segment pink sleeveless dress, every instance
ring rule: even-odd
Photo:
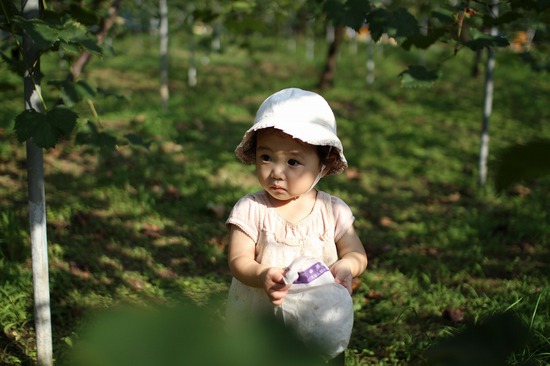
[[[256,261],[265,265],[285,268],[296,258],[300,256],[308,256],[320,259],[329,267],[338,260],[336,243],[346,232],[354,222],[354,217],[348,205],[337,197],[319,190],[311,213],[298,223],[294,224],[287,221],[277,213],[276,209],[270,205],[267,191],[260,191],[253,194],[246,195],[237,202],[227,220],[226,225],[235,225],[256,242]],[[233,277],[229,292],[227,304],[227,321],[235,326],[254,313],[267,312],[273,313],[273,307],[263,289],[250,287]]]

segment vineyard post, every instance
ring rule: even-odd
[[[485,185],[487,178],[487,164],[489,153],[489,124],[492,111],[493,98],[494,80],[494,74],[495,62],[494,47],[490,46],[487,49],[487,57],[485,79],[483,102],[483,112],[481,138],[480,144],[479,169],[478,181],[481,186]],[[492,0],[491,9],[491,14],[494,18],[498,17],[498,0]],[[492,25],[490,32],[490,36],[495,36],[499,33],[496,25]]]
[[[44,180],[43,161],[43,150],[35,144],[31,138],[26,143],[28,182],[29,216],[31,237],[35,325],[37,353],[37,365],[42,366],[53,366],[51,319],[48,262]],[[24,58],[27,64],[24,79],[24,101],[26,110],[33,109],[38,112],[43,112],[40,94],[40,59],[38,51],[33,42],[28,36],[24,35],[23,42]],[[24,16],[28,19],[38,18],[42,9],[41,0],[21,0],[21,9]]]

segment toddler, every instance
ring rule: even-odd
[[[260,106],[253,125],[245,134],[235,153],[244,164],[255,164],[257,178],[263,190],[246,195],[237,202],[226,221],[230,232],[228,255],[229,268],[233,276],[228,299],[227,320],[236,326],[254,313],[269,312],[273,314],[274,308],[283,304],[289,287],[284,280],[285,269],[296,258],[302,256],[319,258],[328,266],[336,281],[347,289],[351,295],[353,278],[361,275],[366,270],[367,258],[363,246],[354,229],[354,217],[348,205],[338,198],[313,188],[323,176],[341,173],[347,166],[341,142],[337,136],[335,117],[326,100],[316,93],[295,88],[288,88],[271,95]]]

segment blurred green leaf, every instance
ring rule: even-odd
[[[490,47],[505,47],[509,45],[509,43],[505,36],[499,35],[494,36],[486,34],[476,29],[471,28],[470,32],[473,39],[463,42],[465,46],[475,51],[483,48]]]
[[[446,29],[442,28],[437,28],[430,31],[427,35],[417,34],[410,36],[403,42],[401,46],[406,50],[410,50],[411,47],[414,46],[420,49],[427,49],[441,38],[447,31]]]
[[[436,70],[430,70],[423,66],[417,65],[412,65],[398,75],[401,77],[401,82],[402,86],[407,87],[421,87],[432,86],[435,81],[439,78],[438,71]]]
[[[8,65],[9,70],[22,77],[23,77],[24,74],[26,70],[26,66],[23,60],[20,60],[12,57],[8,57],[8,56],[1,52],[0,51],[0,56],[4,62]]]
[[[511,11],[503,14],[496,18],[495,18],[489,14],[485,14],[483,18],[483,27],[488,27],[501,25],[511,23],[520,19],[524,16],[523,15],[517,12]]]
[[[392,21],[391,20],[389,35],[393,37],[406,37],[418,34],[419,30],[418,22],[415,16],[410,13],[406,8],[400,8],[393,12]]]
[[[78,55],[80,54],[82,49],[80,45],[73,43],[61,42],[59,45],[60,49],[62,49],[65,53],[74,55]]]
[[[453,19],[453,15],[452,11],[446,9],[440,8],[436,10],[434,10],[431,14],[431,18],[436,20],[442,24],[447,25],[453,24],[454,20]]]
[[[531,51],[523,52],[518,55],[522,61],[526,63],[533,71],[538,72],[550,71],[550,61],[543,60],[544,56],[540,57],[540,56]]]
[[[72,18],[83,24],[88,26],[95,25],[99,24],[101,19],[95,11],[90,10],[78,5],[77,3],[73,2],[70,6],[70,13]]]
[[[97,92],[94,86],[86,81],[82,80],[75,82],[64,80],[62,81],[49,81],[48,84],[57,86],[57,87],[61,88],[61,96],[65,105],[70,107],[79,102],[85,99],[92,99],[96,96]]]
[[[389,11],[382,8],[378,8],[368,14],[367,19],[368,24],[371,34],[372,38],[375,42],[379,40],[384,33],[386,33],[387,27],[391,19],[391,15]]]
[[[113,309],[89,323],[79,340],[74,344],[73,366],[155,366],[160,365],[243,366],[255,366],[259,365],[272,366],[302,366],[323,364],[321,359],[314,356],[302,346],[282,323],[272,318],[256,323],[251,321],[248,327],[243,327],[240,331],[232,330],[230,335],[224,332],[224,323],[210,307],[201,307],[188,303],[184,303],[171,307],[162,307],[154,309]]]
[[[14,84],[8,81],[1,81],[0,84],[0,89],[3,90],[12,90],[12,91],[17,89],[17,86]]]
[[[400,8],[394,11],[392,11],[382,8],[378,8],[367,15],[367,20],[372,37],[374,41],[378,41],[383,34],[386,33],[390,36],[395,38],[402,37],[409,37],[419,34],[419,29],[418,22],[414,16],[405,8]]]
[[[7,25],[11,19],[15,16],[20,14],[20,13],[16,6],[15,6],[13,1],[9,0],[0,0],[0,6],[1,4],[0,11],[0,24],[2,25],[6,24]],[[4,27],[6,28],[0,28],[9,31],[9,27]]]
[[[90,120],[86,125],[81,131],[77,133],[75,140],[77,144],[81,144],[93,146],[97,147],[103,150],[112,150],[116,148],[117,144],[117,137],[113,132],[109,131],[99,131],[95,123]]]
[[[520,144],[511,146],[499,153],[497,158],[495,178],[495,185],[497,190],[501,191],[516,183],[530,179],[535,179],[550,174],[550,140],[544,139],[529,142],[525,144]]]
[[[149,149],[150,145],[151,145],[151,141],[146,141],[140,136],[136,134],[132,133],[130,134],[123,135],[128,141],[131,144],[135,146],[140,146]]]
[[[219,18],[220,14],[211,9],[195,9],[193,12],[193,17],[195,20],[199,20],[204,22],[206,23],[210,23]]]
[[[89,32],[85,27],[80,24],[71,20],[66,22],[65,22],[59,32],[59,38],[62,43],[66,43],[73,46],[76,45],[82,49],[89,51],[100,56],[103,52],[101,46],[97,44],[97,40],[95,36]]]
[[[425,353],[426,365],[433,366],[469,366],[473,365],[496,366],[507,365],[506,360],[512,353],[525,345],[529,336],[529,330],[519,317],[509,312],[492,316],[485,319],[478,324],[471,325],[455,335],[429,348]]]
[[[128,101],[129,99],[127,96],[117,93],[111,91],[107,89],[99,87],[98,89],[97,87],[97,92],[98,94],[103,96],[104,97],[113,97],[119,100],[124,101]]]
[[[349,0],[344,3],[336,0],[328,0],[323,5],[323,11],[332,22],[337,25],[344,25],[354,29],[357,31],[361,26],[365,24],[366,18],[371,9],[370,1],[356,0]]]
[[[550,9],[550,1],[546,0],[511,0],[510,2],[513,10],[532,10],[540,12],[546,10]]]

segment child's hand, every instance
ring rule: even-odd
[[[271,302],[275,306],[282,305],[282,304],[290,286],[284,282],[284,269],[275,267],[271,267],[262,272],[263,278],[264,290],[265,290]]]
[[[340,284],[346,288],[349,292],[351,296],[352,293],[352,286],[353,276],[350,268],[348,264],[340,260],[335,263],[330,269],[335,279],[335,282]]]

